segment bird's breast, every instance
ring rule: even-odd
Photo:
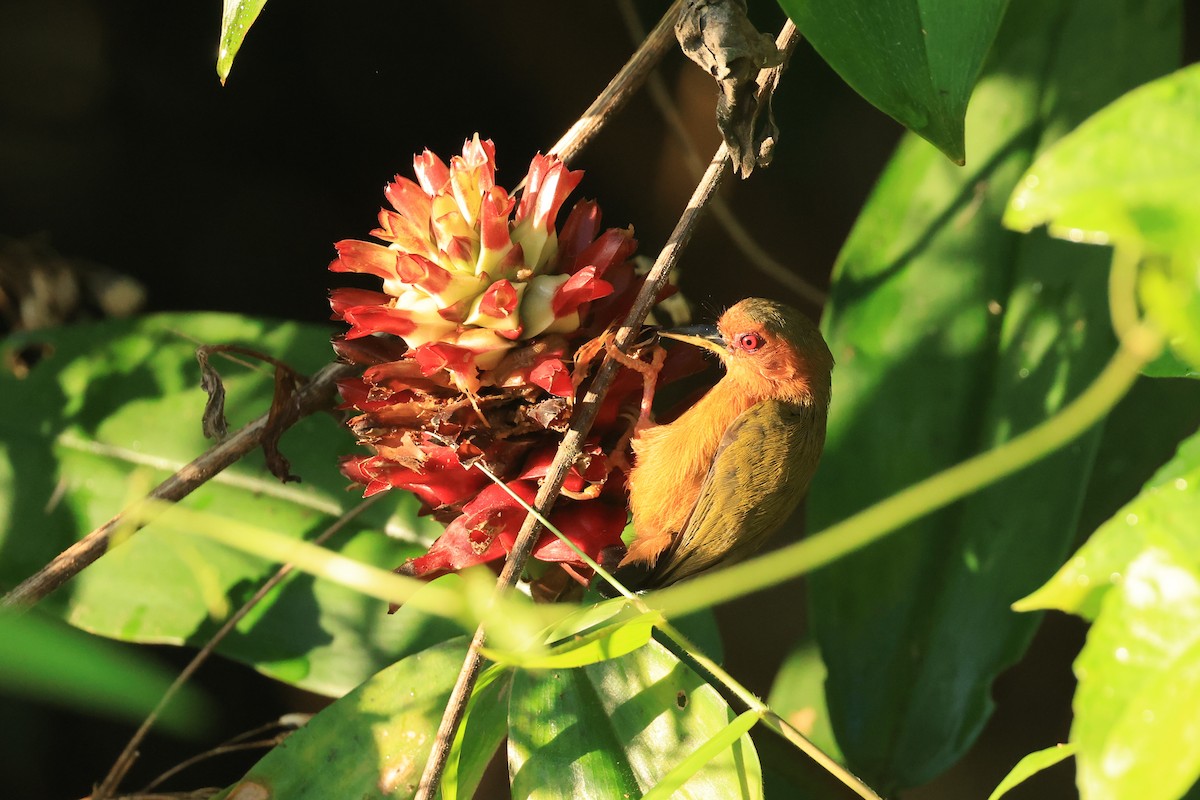
[[[673,422],[643,430],[633,442],[636,463],[629,477],[630,500],[636,537],[625,559],[626,563],[652,563],[687,521],[697,500],[703,483],[726,430],[735,419],[755,402],[755,398],[742,391],[731,391],[726,378],[710,391],[695,405]]]

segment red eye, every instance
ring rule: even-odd
[[[763,346],[764,340],[762,336],[755,332],[738,334],[735,338],[736,346],[747,352],[755,352]]]

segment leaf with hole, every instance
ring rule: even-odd
[[[205,399],[194,353],[197,344],[240,342],[271,353],[308,375],[331,360],[327,330],[323,327],[218,314],[168,314],[14,335],[0,343],[0,363],[12,364],[14,354],[37,345],[45,354],[23,377],[7,370],[0,374],[0,539],[0,583],[12,587],[75,541],[213,445],[200,432]],[[276,570],[270,563],[199,538],[174,536],[151,527],[126,538],[45,603],[81,629],[128,641],[199,645]],[[347,589],[295,573],[266,597],[218,650],[281,680],[321,693],[340,695],[395,659],[412,636],[386,615],[386,605]],[[353,439],[331,416],[320,414],[301,420],[280,442],[302,482],[283,485],[266,471],[261,454],[251,453],[189,495],[182,506],[249,523],[293,537],[312,538],[359,501],[337,469],[337,457],[353,450]],[[389,570],[420,549],[412,543],[439,527],[415,518],[415,501],[399,496],[372,507],[331,540],[331,548]],[[272,374],[225,362],[221,364],[235,428],[266,412],[273,394]]]

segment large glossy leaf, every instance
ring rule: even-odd
[[[815,49],[845,81],[871,103],[937,147],[955,162],[961,163],[968,154],[964,140],[964,119],[973,86],[1005,13],[1008,0],[978,0],[966,4],[952,0],[779,0],[781,5]]]
[[[1075,667],[1079,683],[1074,702],[1075,718],[1070,739],[1077,748],[1077,778],[1083,798],[1137,797],[1149,800],[1176,800],[1200,777],[1200,536],[1200,436],[1198,432],[1183,443],[1175,457],[1150,480],[1140,495],[1115,514],[1045,586],[1015,606],[1020,609],[1057,608],[1095,620]]]
[[[212,444],[202,436],[200,420],[205,401],[194,352],[197,343],[241,342],[276,356],[309,373],[329,360],[328,333],[323,328],[213,314],[173,314],[14,336],[0,344],[0,363],[12,363],[20,353],[45,353],[24,378],[7,371],[0,378],[0,582],[10,587]],[[70,622],[90,631],[131,641],[199,644],[275,570],[274,565],[197,537],[178,537],[150,526],[104,556],[49,600]],[[264,600],[220,650],[280,679],[326,694],[340,695],[392,660],[418,632],[406,630],[386,615],[383,603],[296,573]],[[267,472],[258,453],[246,458],[192,494],[184,503],[192,508],[251,522],[293,536],[314,536],[358,500],[336,468],[337,456],[353,449],[352,439],[329,414],[303,419],[280,443],[301,483],[282,484]],[[415,540],[412,504],[402,501],[396,517],[389,519],[390,500],[371,509],[330,544],[348,555],[388,569],[403,561],[412,547],[378,530]],[[217,361],[226,379],[228,409],[234,426],[250,420],[270,407],[271,374]]]
[[[1200,191],[1200,147],[1200,65],[1194,65],[1134,90],[1100,111],[1038,159],[1023,179],[1005,215],[1005,223],[1023,229],[1047,223],[1052,234],[1078,240],[1117,243],[1144,258],[1140,290],[1146,311],[1170,338],[1171,351],[1185,363],[1166,370],[1162,361],[1156,363],[1156,374],[1195,375],[1200,368]]]
[[[581,668],[515,674],[509,712],[509,759],[513,798],[595,798],[638,797],[664,779],[673,768],[732,723],[736,717],[712,687],[655,641],[623,656]],[[743,734],[732,747],[717,755],[689,779],[674,796],[681,798],[761,798],[762,778],[757,756],[748,736]]]
[[[414,795],[450,693],[467,650],[466,639],[455,639],[406,657],[323,710],[251,768],[241,780],[213,800],[259,800],[270,797],[291,800],[327,800],[334,797],[361,800],[409,798]]]
[[[1200,65],[1194,65],[1132,90],[1091,117],[1041,156],[1023,178],[1005,215],[1005,223],[1024,231],[1045,224],[1055,236],[1104,243],[1115,241],[1141,245],[1140,249],[1167,254],[1178,249],[1200,250],[1200,157],[1200,150],[1193,145],[1200,139]]]
[[[915,137],[906,138],[878,185],[839,259],[825,329],[837,360],[828,446],[811,493],[810,526],[816,531],[941,469],[1012,438],[1061,408],[1094,378],[1114,348],[1105,301],[1107,250],[1057,242],[1041,235],[1014,236],[999,225],[1006,198],[1037,152],[1126,89],[1169,70],[1177,57],[1178,5],[1170,1],[1129,5],[1109,0],[1015,5],[1010,9],[966,119],[972,166],[958,171]],[[884,792],[924,782],[954,762],[976,737],[990,713],[989,683],[1024,650],[1038,620],[1013,614],[1008,606],[1059,565],[1071,541],[1098,436],[1094,432],[1046,460],[812,576],[812,616],[829,674],[826,691],[835,732],[852,768]]]

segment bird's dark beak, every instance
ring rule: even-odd
[[[691,344],[721,354],[725,353],[727,346],[723,337],[714,325],[695,325],[670,329],[660,330],[658,335]]]

